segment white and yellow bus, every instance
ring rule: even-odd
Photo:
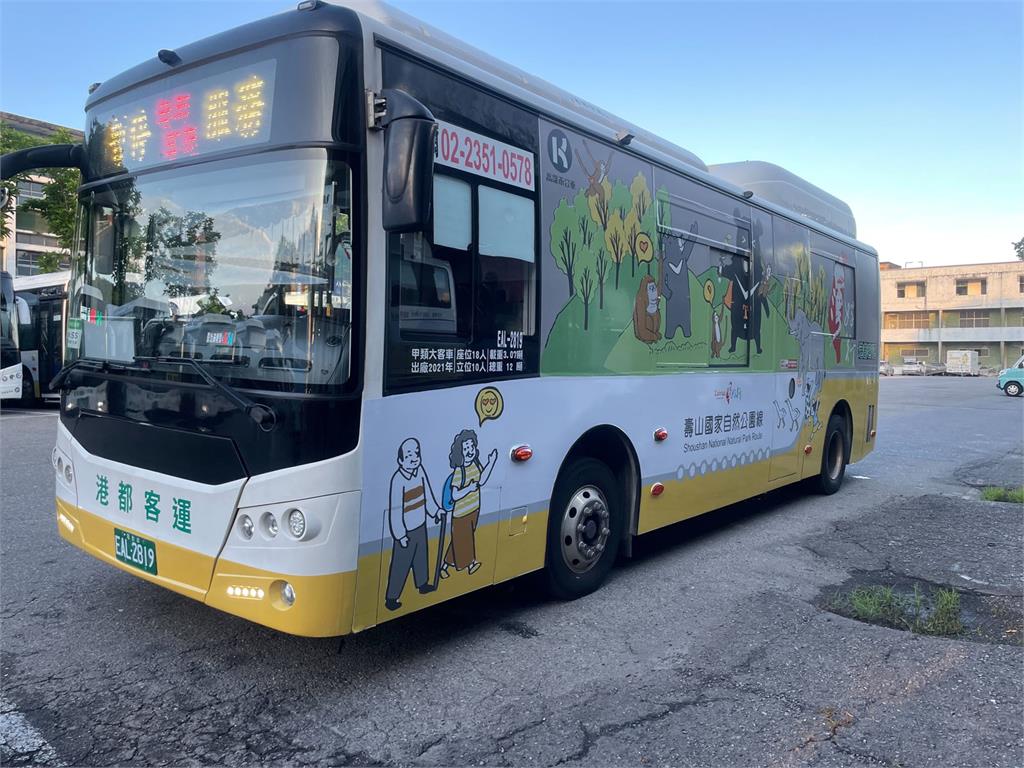
[[[227,612],[296,635],[331,636],[355,632],[470,591],[543,569],[553,594],[570,599],[595,590],[638,535],[800,480],[831,494],[874,444],[879,332],[878,255],[855,238],[855,222],[846,204],[778,167],[758,162],[708,167],[696,156],[386,6],[336,7],[314,2],[158,56],[98,86],[88,97],[85,145],[5,157],[3,173],[61,163],[82,167],[80,246],[73,258],[59,432],[54,458],[58,531],[67,541],[119,569]]]

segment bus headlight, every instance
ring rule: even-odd
[[[301,539],[306,531],[306,522],[304,514],[298,509],[293,509],[289,511],[287,518],[288,525],[291,535],[297,539]]]
[[[67,462],[64,467],[64,477],[67,483],[71,485],[73,478],[73,472],[71,462]]]
[[[254,531],[254,524],[251,518],[247,515],[244,514],[239,517],[238,525],[242,536],[247,540],[252,538]]]
[[[294,589],[290,583],[285,582],[281,590],[281,596],[282,600],[286,605],[290,606],[294,604],[296,595]]]
[[[265,512],[261,518],[261,522],[264,532],[268,537],[273,538],[279,533],[279,526],[276,518],[271,512]]]

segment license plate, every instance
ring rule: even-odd
[[[116,560],[132,566],[152,575],[157,575],[157,567],[155,543],[131,533],[115,528],[114,535]]]

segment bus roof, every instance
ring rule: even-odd
[[[529,74],[410,15],[377,0],[353,0],[343,6],[319,3],[304,10],[293,10],[246,24],[174,49],[182,61],[173,70],[155,57],[102,82],[87,99],[87,110],[125,90],[245,48],[296,35],[329,32],[358,32],[357,24],[379,41],[405,48],[523,103],[542,113],[615,144],[620,136],[631,135],[627,150],[740,198],[748,191],[754,193],[753,202],[770,211],[815,225],[822,231],[877,256],[875,250],[857,240],[852,212],[845,203],[796,175],[767,163],[753,163],[756,167],[777,169],[781,174],[751,181],[751,186],[744,185],[731,167],[743,164],[718,165],[710,168],[695,154],[610,113],[542,79]]]
[[[811,221],[827,233],[853,242],[856,246],[876,256],[875,250],[856,240],[855,219],[849,206],[841,200],[789,171],[771,163],[755,161],[707,166],[698,156],[548,82],[525,72],[428,24],[379,0],[355,0],[349,5],[364,21],[374,22],[375,35],[385,41],[390,40],[431,58],[555,117],[616,143],[619,136],[630,134],[629,149],[650,159],[696,177],[710,185],[739,196],[749,189],[764,208],[789,216]],[[396,40],[396,32],[407,40]]]
[[[20,276],[13,279],[13,286],[15,291],[30,291],[39,289],[64,285],[70,278],[70,270],[57,271],[59,272],[46,273],[28,276]]]

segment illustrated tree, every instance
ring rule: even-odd
[[[590,212],[592,218],[603,231],[607,231],[612,208],[613,189],[611,184],[606,178],[601,184],[604,195],[588,195],[587,199]]]
[[[567,277],[570,298],[575,295],[576,284],[574,279],[579,245],[579,222],[580,218],[576,207],[563,198],[556,209],[551,228],[551,241],[555,260],[558,267]]]
[[[589,266],[583,268],[579,282],[579,290],[584,309],[584,318],[583,327],[585,331],[589,329],[589,309],[592,299],[594,284],[594,277]]]
[[[637,173],[630,185],[629,190],[631,201],[631,206],[628,213],[624,214],[624,224],[628,239],[628,248],[631,255],[631,266],[634,277],[636,266],[642,262],[648,262],[648,274],[650,274],[650,264],[653,258],[653,251],[649,248],[640,248],[641,235],[647,234],[653,243],[652,233],[656,230],[657,223],[652,205],[652,198],[644,173]]]
[[[608,268],[608,261],[606,251],[600,245],[597,250],[595,261],[595,267],[597,279],[599,299],[599,309],[604,310],[604,289]]]
[[[605,231],[605,244],[609,255],[615,266],[615,289],[618,290],[620,282],[620,272],[623,260],[627,252],[628,240],[622,216],[620,211],[616,210],[610,214]]]

